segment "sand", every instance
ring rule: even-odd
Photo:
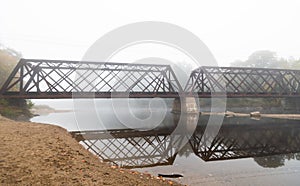
[[[103,163],[100,159],[85,149],[64,129],[58,126],[26,122],[18,122],[1,117],[0,118],[0,185],[64,185],[154,185],[177,185],[177,183],[152,176],[149,174],[145,174],[130,170],[123,169]]]

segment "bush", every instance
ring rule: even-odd
[[[0,106],[1,106],[5,107],[9,105],[9,102],[5,99],[0,99]]]
[[[4,116],[5,117],[16,120],[19,120],[20,117],[24,118],[25,117],[27,119],[20,119],[23,120],[29,120],[33,115],[30,111],[30,110],[34,105],[31,100],[19,99],[0,99],[0,114]]]
[[[16,117],[17,114],[14,109],[8,108],[3,108],[0,112],[0,114],[4,116],[4,117],[11,118],[12,118],[12,119]]]
[[[26,100],[27,109],[31,109],[34,105],[34,103],[30,100]]]

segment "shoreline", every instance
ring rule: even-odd
[[[44,116],[54,113],[60,113],[71,112],[74,110],[60,110],[62,109],[58,110],[53,108],[47,105],[34,105],[33,108],[30,109],[30,111],[33,115],[34,117],[37,116]]]
[[[104,163],[96,156],[87,150],[74,139],[64,128],[48,124],[42,124],[31,122],[20,122],[11,120],[0,116],[0,135],[2,139],[0,150],[0,184],[28,185],[38,184],[49,185],[125,185],[180,185],[172,181],[159,178],[152,175],[138,172],[128,169],[123,169]]]

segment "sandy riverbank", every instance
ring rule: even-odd
[[[72,138],[70,134],[64,129],[56,126],[26,122],[16,122],[0,116],[0,185],[10,184],[27,185],[164,185],[177,184],[166,180],[162,180],[147,174],[143,174],[129,170],[120,169],[101,162],[98,158],[86,150]]]

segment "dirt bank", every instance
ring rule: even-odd
[[[27,185],[164,185],[177,184],[166,180],[158,179],[150,175],[143,174],[129,170],[120,169],[101,162],[97,157],[87,151],[70,136],[67,131],[57,126],[24,122],[16,122],[0,116],[0,185],[10,184]]]

